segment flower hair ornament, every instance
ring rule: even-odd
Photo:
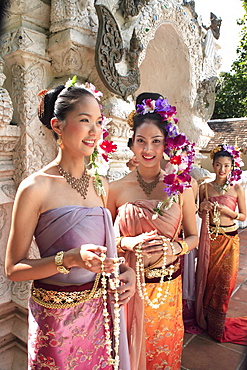
[[[229,153],[232,158],[233,162],[232,170],[230,173],[225,185],[227,186],[231,186],[235,180],[236,181],[237,181],[241,179],[242,170],[239,168],[245,165],[244,164],[241,158],[241,153],[238,147],[233,145],[221,144],[223,145],[219,145],[213,149],[210,153],[210,158],[213,160],[216,153],[218,152],[225,151]]]
[[[184,189],[191,187],[190,183],[191,179],[189,172],[191,171],[195,153],[194,146],[195,144],[190,143],[187,137],[184,133],[179,133],[178,126],[177,127],[178,119],[175,117],[176,113],[176,107],[169,104],[167,99],[162,98],[164,97],[160,97],[156,100],[149,99],[143,100],[141,104],[137,104],[136,114],[144,115],[148,113],[158,113],[163,119],[163,120],[167,134],[165,138],[165,148],[164,153],[170,158],[169,162],[172,167],[171,173],[164,175],[163,181],[165,185],[164,191],[167,193],[167,197],[166,201],[159,202],[157,206],[154,210],[154,218],[158,217],[162,208],[169,209],[173,202],[177,202],[179,193],[183,193]],[[133,112],[130,120],[133,118]]]

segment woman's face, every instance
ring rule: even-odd
[[[226,179],[230,172],[231,172],[232,166],[232,162],[231,158],[224,156],[222,157],[220,157],[216,158],[213,164],[213,168],[216,175],[216,178],[221,179]]]
[[[148,119],[136,129],[136,131],[133,143],[133,150],[140,164],[150,167],[160,164],[160,161],[163,156],[164,148],[165,148],[164,141],[165,138],[163,132],[159,128],[152,120]]]
[[[68,113],[64,127],[62,129],[61,138],[62,140],[61,149],[65,150],[76,156],[90,156],[92,153],[96,144],[100,137],[102,132],[102,117],[99,105],[95,98],[90,96],[86,95],[77,103],[74,110]]]

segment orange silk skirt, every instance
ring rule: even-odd
[[[146,343],[146,366],[147,370],[180,370],[182,350],[184,330],[182,315],[182,284],[181,275],[170,282],[169,290],[170,294],[163,305],[161,305],[158,309],[154,309],[145,302],[145,321]],[[148,295],[151,300],[155,298],[158,292],[159,283],[147,283],[146,287]],[[163,295],[165,292],[168,282],[163,283]]]
[[[219,235],[215,240],[210,242],[210,260],[209,264],[206,289],[205,290],[203,302],[204,308],[204,313],[206,317],[208,328],[208,333],[217,340],[221,342],[230,342],[245,345],[247,345],[247,316],[239,318],[227,318],[227,311],[231,295],[235,286],[238,271],[239,255],[239,235],[232,236],[228,238],[223,235]]]

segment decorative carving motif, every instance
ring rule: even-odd
[[[18,49],[20,49],[24,50],[32,45],[34,42],[30,36],[28,34],[25,29],[21,27],[21,28],[12,32],[6,33],[3,37],[1,41],[1,51],[2,55],[5,55]]]
[[[130,128],[128,124],[127,126],[125,121],[121,122],[120,120],[113,120],[109,129],[108,130],[110,135],[115,137],[118,138],[124,137],[128,137],[132,136],[133,133]]]
[[[195,1],[193,0],[189,1],[185,0],[183,0],[183,5],[187,7],[191,12],[194,18],[197,19],[198,17],[198,16],[195,10]]]
[[[0,140],[0,150],[1,152],[5,152],[5,153],[13,151],[13,148],[14,150],[16,143],[17,145],[17,140],[1,140],[1,137]]]
[[[104,6],[95,4],[95,6],[99,20],[99,26],[95,52],[95,59],[96,67],[101,78],[106,87],[112,92],[123,97],[126,101],[129,95],[134,95],[140,84],[140,73],[138,67],[138,58],[142,48],[137,38],[134,29],[130,43],[130,50],[127,52],[127,56],[130,67],[129,73],[125,76],[120,75],[117,70],[115,64],[120,62],[124,53],[121,35],[117,24],[111,12]]]
[[[203,25],[203,27],[207,30],[211,29],[214,37],[218,40],[220,36],[220,29],[222,21],[222,19],[221,18],[217,18],[217,16],[211,12],[210,15],[210,19],[211,23],[209,27],[207,27]]]
[[[91,12],[92,5],[89,0],[77,0],[79,1],[71,0],[53,0],[51,3],[51,31],[52,33],[60,31],[66,29],[76,27],[87,29],[90,29],[90,26],[94,28],[96,27],[97,18],[96,15]]]
[[[124,0],[122,3],[123,14],[124,18],[128,18],[130,17],[137,16],[142,8],[147,2],[147,0]]]
[[[215,100],[215,89],[216,83],[218,79],[216,76],[211,77],[211,78],[201,81],[197,91],[198,95],[197,94],[197,99],[195,103],[195,107],[196,109],[204,119],[206,121],[208,121],[211,117],[213,113]]]
[[[23,281],[25,282],[14,282],[11,287],[11,290],[13,297],[12,296],[13,301],[16,301],[16,297],[19,301],[27,301],[30,295],[31,282],[27,281]],[[24,304],[23,302],[22,305]]]
[[[53,53],[52,60],[52,66],[55,72],[59,73],[63,72],[68,72],[72,70],[77,71],[81,71],[83,67],[79,49],[77,47],[73,46],[74,47],[67,50],[67,48],[64,53],[58,53],[55,57]]]
[[[14,181],[17,186],[24,178],[25,178],[34,172],[39,170],[43,167],[48,164],[49,161],[45,158],[45,153],[41,145],[37,142],[33,136],[26,132],[27,133],[23,134],[19,143],[16,153],[19,153],[15,157],[13,161],[16,169],[14,176]]]
[[[12,68],[13,82],[12,81],[13,89],[13,99],[16,104],[16,110],[19,112],[21,124],[28,125],[33,118],[37,115],[38,97],[38,93],[40,90],[40,81],[42,81],[44,77],[43,69],[39,63],[34,63],[26,69],[21,65],[14,64]]]
[[[0,205],[0,240],[2,237],[2,231],[6,222],[7,213],[6,210],[3,205]]]
[[[5,195],[11,199],[13,199],[14,200],[16,192],[16,187],[13,185],[6,184],[2,186],[1,189]]]
[[[2,58],[0,56],[0,127],[3,127],[9,124],[12,118],[13,114],[13,109],[12,102],[7,90],[2,87],[6,77],[5,76],[3,72],[4,62]]]
[[[109,182],[110,182],[121,179],[123,177],[129,173],[128,169],[124,170],[114,169],[112,168],[108,171],[107,176]]]

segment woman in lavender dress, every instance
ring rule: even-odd
[[[101,284],[102,264],[106,274],[112,273],[117,260],[112,223],[110,213],[104,206],[104,200],[107,196],[108,190],[107,181],[103,178],[90,176],[87,172],[84,162],[85,157],[91,156],[102,134],[102,114],[97,99],[99,95],[92,84],[76,86],[72,84],[69,88],[61,85],[44,94],[39,111],[39,116],[43,124],[53,130],[58,140],[59,149],[57,157],[44,168],[26,178],[19,186],[14,204],[11,229],[8,242],[6,258],[6,274],[13,281],[34,280],[29,303],[29,318],[28,359],[29,369],[81,369],[118,369],[118,360],[114,343],[115,356],[110,354],[113,341],[113,325],[120,322],[119,348],[120,366],[122,370],[130,370],[122,311],[119,318],[114,318],[115,309],[104,297],[106,290]],[[123,306],[134,293],[134,271],[124,264],[120,264],[118,295],[119,306]],[[41,258],[33,259],[28,258],[28,253],[34,234]]]

